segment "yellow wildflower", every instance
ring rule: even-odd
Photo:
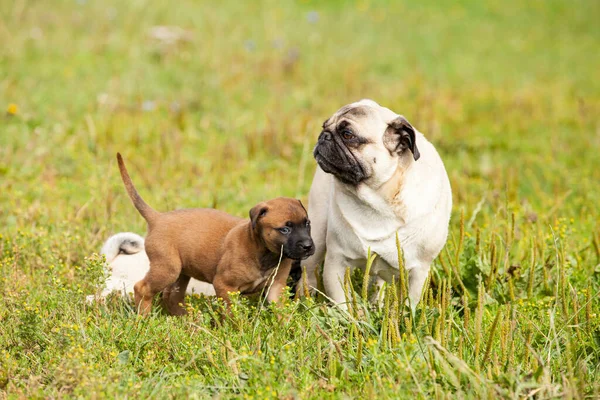
[[[18,112],[18,107],[16,104],[12,103],[11,102],[8,106],[7,111],[8,114],[12,115],[16,115]]]

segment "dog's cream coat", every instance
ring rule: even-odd
[[[355,158],[363,163],[363,169],[370,172],[369,178],[356,185],[344,183],[335,176],[318,167],[310,189],[308,213],[313,227],[312,233],[317,252],[305,262],[310,287],[316,287],[314,271],[324,260],[323,278],[326,294],[336,303],[346,302],[343,287],[344,272],[347,267],[365,267],[367,254],[369,249],[377,255],[371,271],[376,284],[380,285],[398,275],[398,254],[396,244],[397,234],[404,256],[404,264],[409,276],[409,295],[413,308],[418,302],[432,262],[437,256],[446,242],[452,203],[451,187],[444,165],[434,146],[419,132],[414,128],[414,135],[420,156],[416,161],[408,150],[398,154],[389,150],[384,141],[384,134],[390,123],[401,116],[369,100],[363,100],[344,107],[324,123],[324,130],[330,127],[331,134],[337,134],[334,126],[344,119],[362,137],[366,138],[369,144],[352,151]],[[351,108],[362,108],[361,112],[356,112],[357,118],[346,117]],[[318,152],[319,143],[314,153],[316,158],[323,157]]]
[[[118,292],[122,295],[126,296],[133,293],[133,288],[136,283],[144,278],[149,269],[149,260],[144,248],[144,238],[137,234],[130,232],[122,232],[112,236],[106,241],[102,247],[101,252],[106,258],[107,265],[106,269],[107,277],[101,292],[97,295],[90,295],[85,298],[90,302],[100,298],[104,298],[113,292]],[[196,294],[215,295],[214,289],[211,284],[192,279],[186,289],[186,293],[191,294]]]

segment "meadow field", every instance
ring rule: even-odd
[[[0,398],[264,398],[583,399],[600,397],[600,2],[590,0],[474,1],[281,1],[13,0],[0,3]],[[403,115],[436,146],[445,163],[452,185],[454,204],[448,244],[435,262],[425,294],[414,315],[404,305],[403,281],[388,288],[382,309],[368,305],[359,271],[347,277],[352,313],[343,314],[319,297],[270,306],[245,298],[236,299],[231,319],[219,321],[220,302],[210,298],[189,298],[187,317],[168,317],[157,308],[151,318],[138,317],[128,302],[113,296],[104,304],[86,305],[84,296],[95,292],[103,280],[100,246],[113,233],[127,230],[145,234],[145,223],[129,201],[119,176],[114,154],[122,152],[141,195],[157,210],[211,206],[244,217],[258,201],[279,196],[299,197],[305,202],[316,165],[311,154],[323,121],[344,104],[369,97]]]

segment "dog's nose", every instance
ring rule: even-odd
[[[298,247],[305,251],[309,251],[312,250],[313,246],[313,242],[311,241],[302,241],[298,243]]]
[[[320,135],[319,137],[319,141],[327,141],[331,140],[331,133],[326,131],[323,131]]]

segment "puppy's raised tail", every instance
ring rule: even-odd
[[[149,224],[160,214],[148,205],[141,197],[135,188],[133,184],[126,168],[122,157],[120,153],[117,153],[117,157],[120,173],[126,189],[130,198],[138,211],[144,218]]]
[[[135,233],[129,232],[120,232],[108,238],[101,248],[101,252],[105,257],[107,263],[111,262],[120,254],[130,255],[138,253],[144,250],[144,238]]]

